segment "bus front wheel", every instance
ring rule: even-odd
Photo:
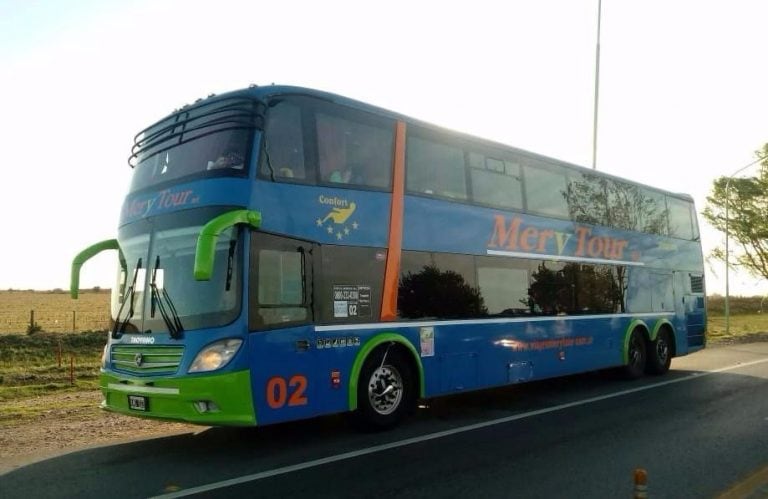
[[[367,358],[363,365],[358,382],[357,395],[358,408],[353,414],[356,422],[366,429],[381,430],[393,427],[399,423],[415,403],[415,397],[414,374],[410,364],[399,349],[391,346],[376,351]]]

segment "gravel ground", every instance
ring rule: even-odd
[[[37,416],[0,421],[0,474],[37,461],[80,449],[166,435],[201,431],[205,427],[193,425],[150,420],[125,416],[100,410],[101,395],[99,391],[57,393],[24,400],[24,408]],[[19,405],[19,401],[13,401],[14,406]]]

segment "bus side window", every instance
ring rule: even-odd
[[[505,208],[522,209],[523,205],[522,188],[522,181],[519,162],[512,160],[503,160],[490,157],[474,152],[469,152],[468,157],[472,197],[475,203]]]
[[[307,178],[305,163],[304,146],[302,131],[301,108],[289,102],[283,101],[271,108],[268,116],[264,140],[261,174],[271,178],[293,179],[302,180]]]
[[[394,125],[391,120],[376,120],[362,113],[357,113],[344,109],[339,115],[337,107],[332,114],[319,111],[316,116],[318,163],[321,181],[332,184],[348,184],[383,189],[390,189],[394,138]]]
[[[437,320],[474,318],[487,316],[488,310],[484,303],[480,288],[476,285],[474,257],[467,255],[446,254],[411,251],[403,251],[401,273],[398,289],[398,317],[406,319],[437,319]]]
[[[570,216],[567,201],[567,191],[568,179],[565,173],[545,162],[531,159],[524,164],[523,168],[525,180],[525,192],[528,211],[569,220]]]
[[[489,315],[502,316],[513,316],[529,314],[531,305],[528,292],[529,288],[530,262],[518,259],[508,258],[479,257],[477,267],[478,285]]]
[[[669,227],[670,236],[690,240],[694,240],[694,231],[693,210],[689,202],[667,196],[667,203]]]
[[[305,242],[253,231],[250,253],[249,304],[249,326],[250,330],[301,323],[311,320],[310,301],[308,297],[312,277],[311,256],[311,246]]]
[[[411,192],[463,200],[467,199],[467,191],[464,154],[460,148],[450,145],[422,138],[418,136],[409,135],[406,145],[406,187]]]

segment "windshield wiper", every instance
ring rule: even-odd
[[[235,250],[237,242],[237,239],[232,239],[230,242],[229,247],[227,265],[226,279],[225,286],[225,291],[230,291],[233,273],[234,259]]]
[[[124,334],[127,324],[134,315],[134,302],[136,282],[139,272],[142,267],[142,258],[139,258],[134,271],[131,284],[126,292],[126,295],[117,313],[115,323],[112,332],[112,338],[118,338]],[[130,303],[128,314],[124,321],[120,322],[120,317],[127,301],[131,302]]]
[[[176,339],[180,338],[181,334],[184,330],[178,314],[168,293],[164,285],[161,293],[156,283],[157,272],[160,265],[160,256],[157,255],[150,283],[151,295],[151,312],[150,317],[154,318],[156,307],[159,311],[168,328],[171,338]],[[167,311],[164,302],[167,302],[168,307]]]

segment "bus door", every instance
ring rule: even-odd
[[[249,349],[252,385],[257,425],[306,418],[315,415],[317,408],[313,402],[315,389],[315,336],[312,313],[313,263],[314,246],[308,242],[253,231],[251,239],[249,289]]]

